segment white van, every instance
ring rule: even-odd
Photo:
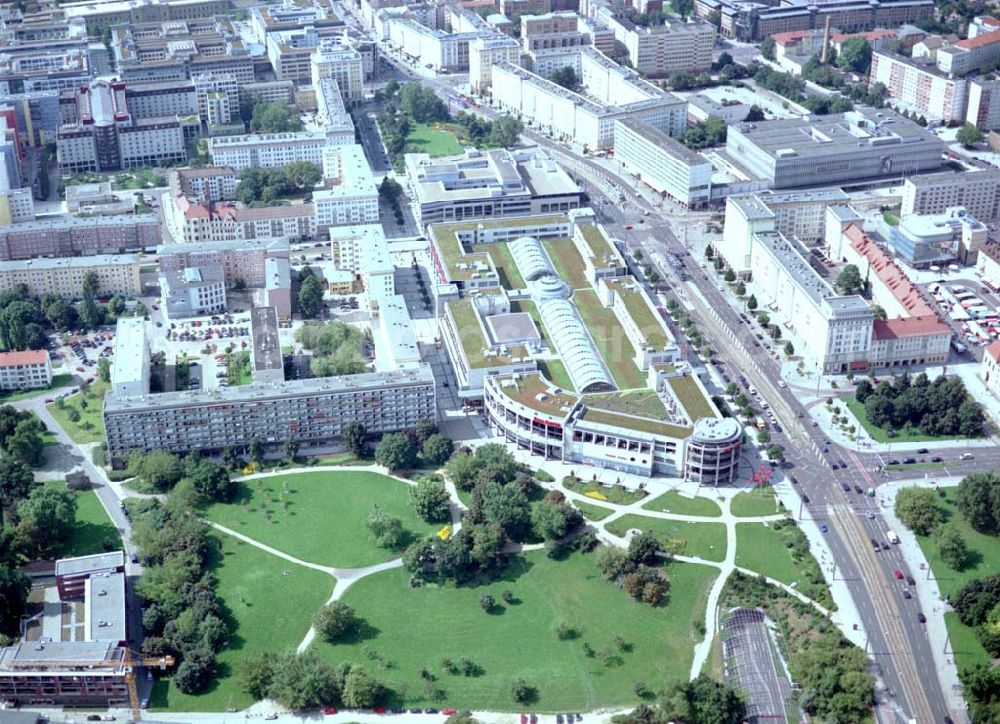
[[[897,535],[893,530],[888,530],[886,535],[890,543],[895,545],[899,543],[899,539]]]

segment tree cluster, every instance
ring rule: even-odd
[[[295,340],[313,353],[310,363],[310,372],[317,377],[336,376],[358,374],[365,371],[366,365],[363,350],[365,340],[364,333],[354,326],[338,322],[315,322],[309,321],[295,331]],[[299,289],[301,296],[304,286]]]
[[[822,98],[814,96],[806,96],[804,92],[805,80],[786,72],[778,71],[766,66],[761,66],[754,74],[753,78],[756,84],[763,88],[770,90],[788,99],[805,107],[812,112],[818,115],[823,115],[833,113],[842,113],[853,109],[853,104],[850,99],[838,94]]]
[[[897,494],[894,507],[895,512],[903,524],[918,535],[925,536],[930,534],[941,523],[943,518],[942,513],[937,504],[937,496],[931,489],[914,487],[903,488]]]
[[[300,118],[292,114],[288,106],[280,101],[263,102],[260,97],[254,94],[249,94],[245,104],[241,100],[241,115],[245,115],[249,110],[249,125],[251,133],[275,133],[296,132],[303,130],[303,124]]]
[[[503,148],[516,146],[523,129],[523,123],[509,115],[504,114],[491,121],[474,114],[470,114],[460,111],[455,117],[455,122],[464,129],[469,141],[478,148]]]
[[[915,377],[905,373],[894,377],[891,382],[882,380],[874,388],[868,380],[861,380],[855,388],[856,399],[864,405],[866,418],[874,425],[893,431],[915,431],[925,435],[978,437],[982,435],[985,419],[981,406],[968,394],[961,379],[956,376],[950,377],[938,376],[932,383],[924,372]]]
[[[835,286],[839,292],[846,295],[859,293],[864,289],[865,283],[860,274],[859,268],[854,264],[847,264],[839,273],[835,281]]]
[[[193,505],[204,505],[216,502],[230,502],[236,489],[227,468],[202,458],[196,453],[191,453],[184,459],[163,450],[156,450],[148,453],[135,451],[129,456],[127,469],[129,474],[137,478],[137,482],[145,489],[159,493],[169,492],[185,480],[185,487],[183,493]]]
[[[41,420],[28,410],[19,410],[9,405],[2,405],[0,409],[0,450],[31,467],[37,467],[44,462],[44,448],[45,444],[43,436],[47,430]]]
[[[182,692],[191,694],[203,691],[215,677],[216,652],[230,634],[214,591],[216,580],[207,568],[215,543],[206,535],[206,527],[193,513],[190,487],[178,484],[163,502],[155,499],[144,499],[132,509],[133,539],[140,551],[145,570],[135,589],[144,603],[143,624],[145,635],[143,653],[154,656],[171,654],[181,658],[173,678],[174,683]]]
[[[616,547],[603,546],[598,549],[595,561],[604,578],[622,588],[633,598],[655,606],[665,602],[669,590],[670,582],[661,565],[660,555],[662,548],[658,540],[652,534],[644,533],[631,538],[628,551]]]
[[[240,174],[240,181],[236,190],[237,200],[251,207],[272,206],[286,198],[301,196],[312,190],[322,179],[322,169],[315,164],[307,161],[294,161],[277,168],[263,168],[251,167],[243,170]]]
[[[580,89],[581,82],[573,67],[569,66],[563,66],[553,71],[548,79],[566,89],[575,92]]]
[[[293,653],[276,654],[268,652],[254,652],[245,659],[238,673],[242,689],[254,699],[273,698],[290,710],[295,711],[327,706],[343,706],[355,709],[369,708],[382,704],[389,692],[385,684],[372,676],[360,665],[345,662],[333,668],[310,651],[301,654]]]
[[[703,121],[689,126],[682,139],[685,146],[694,150],[720,146],[725,143],[727,135],[727,126],[724,120],[714,117],[710,117]]]
[[[974,529],[982,533],[995,536],[1000,534],[1000,476],[991,471],[967,475],[959,484],[956,497],[956,506],[963,516]]]
[[[958,617],[964,625],[975,628],[976,634],[983,646],[993,658],[1000,657],[1000,575],[993,575],[980,579],[974,579],[962,585],[951,597],[951,603]]]

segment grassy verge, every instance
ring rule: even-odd
[[[592,521],[597,521],[602,520],[610,515],[614,512],[612,509],[579,501],[573,501],[573,505],[582,513],[587,520]]]
[[[676,491],[671,490],[659,496],[642,506],[646,510],[686,515],[709,517],[720,517],[722,512],[717,503],[707,498],[701,497],[690,498],[681,495]]]
[[[762,523],[742,523],[737,525],[737,542],[736,565],[765,575],[795,588],[808,597],[829,609],[835,606],[818,564],[810,552],[806,537],[791,520],[782,520],[766,525]]]
[[[699,523],[658,519],[630,513],[607,524],[606,529],[613,534],[623,537],[629,529],[638,529],[645,533],[651,533],[659,540],[666,551],[671,553],[702,558],[709,561],[721,562],[725,559],[726,547],[726,537],[725,526],[720,523]]]
[[[644,490],[632,490],[618,484],[606,487],[596,480],[584,481],[574,477],[568,476],[563,479],[563,485],[568,489],[604,502],[608,502],[620,505],[628,505],[646,497],[648,493]]]
[[[768,487],[753,489],[735,496],[731,503],[731,511],[734,516],[741,517],[753,517],[771,515],[784,510],[777,507],[774,491]]]
[[[385,669],[376,671],[401,697],[400,704],[508,711],[523,709],[510,698],[510,681],[520,677],[537,689],[538,699],[529,706],[537,712],[584,711],[602,707],[634,705],[634,684],[641,681],[652,689],[660,682],[687,678],[696,639],[695,623],[703,617],[707,592],[717,572],[707,567],[680,563],[671,564],[667,570],[672,582],[669,601],[657,609],[630,599],[622,590],[603,580],[595,567],[594,554],[575,554],[562,561],[551,561],[539,552],[514,557],[500,580],[479,585],[410,588],[406,571],[394,570],[368,577],[351,586],[344,598],[366,623],[364,635],[339,645],[314,644],[320,655],[335,664],[345,660],[361,662],[374,670],[376,656],[385,659]],[[464,656],[482,669],[477,677],[444,673],[440,662],[446,658],[456,663]],[[499,603],[490,614],[477,605],[480,594],[492,594]],[[561,621],[576,629],[577,636],[561,641],[554,632]],[[502,591],[513,593],[514,604],[503,603]],[[430,683],[419,674],[424,667],[435,680]],[[597,654],[588,657],[584,644]],[[614,644],[617,635],[624,646]]]
[[[47,409],[75,443],[82,444],[104,441],[104,427],[102,413],[104,395],[110,384],[95,380],[86,393],[78,393],[48,405]],[[80,416],[76,422],[70,421],[71,410],[75,410]]]

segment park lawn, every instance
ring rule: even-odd
[[[561,360],[553,359],[548,360],[537,360],[539,370],[545,378],[549,380],[552,384],[564,390],[571,391],[576,391],[574,387],[564,364]]]
[[[684,515],[688,515],[708,517],[720,517],[722,512],[717,503],[705,497],[690,498],[679,494],[675,489],[658,496],[641,507],[646,510]]]
[[[13,392],[8,392],[0,395],[0,404],[7,404],[22,400],[44,395],[72,383],[74,378],[72,374],[61,374],[59,375],[54,375],[52,385],[43,389],[36,389]]]
[[[956,438],[952,436],[938,436],[919,434],[908,434],[898,431],[890,438],[884,428],[876,426],[867,419],[863,404],[858,402],[854,396],[840,399],[850,411],[865,430],[875,441],[884,443],[889,442],[921,442]]]
[[[199,711],[221,712],[229,708],[243,709],[254,702],[240,688],[238,680],[238,664],[245,654],[255,651],[278,653],[294,650],[309,630],[312,617],[329,598],[335,582],[331,576],[286,561],[234,538],[220,534],[220,555],[213,560],[211,568],[217,579],[216,592],[231,632],[228,645],[219,652],[216,679],[208,690],[198,695],[187,695],[180,692],[165,678],[156,681],[151,699],[151,708],[178,712]]]
[[[433,157],[456,155],[462,153],[462,148],[454,134],[449,131],[436,128],[426,124],[413,123],[410,132],[407,137],[406,152],[411,153],[426,153]]]
[[[578,509],[588,521],[597,521],[602,520],[610,515],[614,512],[611,508],[585,503],[574,499],[571,504]]]
[[[775,530],[773,522],[768,524],[760,523],[741,523],[736,526],[737,545],[735,562],[737,566],[759,573],[796,588],[800,592],[828,609],[834,608],[833,601],[818,564],[808,549],[802,533],[796,526],[785,523],[783,528]],[[797,561],[793,558],[792,551],[785,543],[796,540],[804,544],[804,556]]]
[[[248,385],[252,383],[252,376],[250,355],[250,351],[240,351],[227,355],[226,374],[227,385],[234,386]]]
[[[581,317],[597,350],[618,386],[622,389],[644,388],[646,384],[644,373],[638,368],[633,360],[633,349],[622,326],[613,312],[601,304],[593,290],[588,289],[574,291],[573,303]]]
[[[587,279],[585,271],[585,262],[571,239],[548,239],[541,242],[557,273],[567,284],[572,289],[590,289],[591,285]]]
[[[526,707],[534,711],[586,711],[601,707],[632,706],[637,699],[632,686],[639,681],[654,689],[666,681],[687,680],[696,640],[695,622],[703,619],[708,590],[717,572],[708,567],[674,562],[665,569],[672,582],[668,604],[657,608],[632,600],[621,589],[601,578],[594,561],[595,554],[573,554],[563,561],[552,561],[539,551],[513,557],[501,580],[482,585],[409,587],[409,573],[399,568],[357,581],[342,599],[354,607],[368,634],[335,646],[320,642],[313,645],[318,653],[333,665],[345,660],[362,663],[391,687],[406,705],[430,705],[498,711],[524,710],[509,695],[511,681],[519,677],[538,690],[538,700]],[[440,662],[446,657],[457,663],[463,656],[482,667],[482,675],[469,677],[444,673]],[[427,684],[419,675],[424,666],[431,672],[443,694],[440,700],[428,700]],[[560,621],[578,628],[576,639],[558,641],[553,630]],[[489,614],[477,605],[480,594],[492,594],[498,603]],[[596,652],[610,652],[608,664],[584,655],[584,642]],[[366,650],[384,657],[388,667],[382,671],[364,655]],[[618,651],[612,641],[620,635],[632,650]],[[516,603],[505,604],[500,594],[507,589],[513,593]]]
[[[629,529],[636,529],[653,534],[661,543],[665,551],[670,553],[702,558],[709,561],[721,562],[725,559],[726,547],[726,536],[725,527],[722,523],[677,521],[652,518],[636,514],[629,514],[617,519],[606,525],[606,531],[623,538]]]
[[[737,517],[753,517],[771,515],[784,511],[776,506],[774,490],[766,486],[738,494],[731,500],[731,513]]]
[[[606,486],[595,480],[584,481],[568,476],[563,479],[563,486],[582,495],[587,495],[603,502],[608,502],[618,505],[628,505],[644,498],[648,495],[645,490],[632,490],[619,485]]]
[[[204,512],[207,518],[293,556],[317,564],[342,567],[360,567],[382,562],[398,556],[402,552],[379,548],[370,540],[365,521],[376,506],[401,520],[412,540],[438,530],[441,526],[424,523],[409,505],[409,485],[374,472],[332,470],[273,476],[240,481],[234,503],[212,505]]]
[[[62,400],[63,404],[61,408],[57,406],[58,400],[51,404],[47,405],[47,409],[74,442],[78,444],[83,444],[104,441],[104,426],[102,413],[104,393],[111,387],[108,383],[98,380],[91,384],[86,394],[79,392]],[[71,422],[68,416],[71,408],[80,412],[81,416],[78,422]],[[87,402],[87,408],[82,410],[80,402],[85,398]]]
[[[958,487],[945,488],[945,497],[937,500],[938,507],[942,512],[945,522],[954,522],[965,541],[969,554],[968,564],[960,571],[956,571],[945,564],[939,555],[931,536],[916,536],[922,551],[929,564],[943,595],[950,596],[959,587],[970,580],[982,578],[989,575],[1000,574],[1000,536],[992,536],[980,533],[972,528],[957,509],[954,502]]]
[[[472,244],[470,249],[474,252],[484,252],[489,254],[498,273],[501,285],[508,289],[524,289],[526,285],[510,252],[506,242],[497,242],[495,243]]]
[[[73,491],[77,504],[76,522],[70,538],[60,547],[55,557],[68,557],[97,554],[104,551],[102,544],[106,539],[111,539],[120,550],[122,546],[120,533],[108,515],[94,490]],[[65,489],[65,483],[61,481],[46,482],[47,486]]]

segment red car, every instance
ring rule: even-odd
[[[624,227],[625,229],[625,231],[630,231],[634,229],[633,225],[628,225]]]
[[[374,713],[379,714],[381,715],[386,713],[386,708],[382,706],[378,706],[373,708]]]
[[[327,707],[322,710],[322,715],[334,715],[338,713],[337,708],[333,707]]]
[[[452,708],[441,709],[441,713],[447,716],[451,716],[455,714],[456,714],[456,709]]]
[[[894,575],[896,579],[901,580],[904,578],[902,571],[898,569],[894,570]]]
[[[51,404],[53,401],[53,399],[51,398],[45,398],[44,400],[44,404]]]

